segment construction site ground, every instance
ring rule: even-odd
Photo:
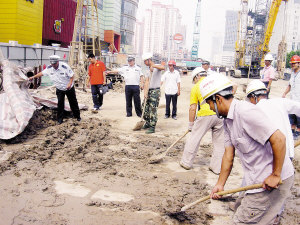
[[[181,94],[178,99],[178,120],[164,119],[165,107],[165,100],[163,90],[161,97],[158,113],[158,121],[155,134],[148,135],[143,131],[131,131],[139,119],[133,110],[133,117],[126,117],[125,106],[125,96],[122,84],[115,85],[115,90],[110,90],[104,97],[104,105],[97,115],[90,111],[93,107],[91,93],[77,90],[78,101],[89,106],[89,111],[82,111],[82,121],[78,122],[70,116],[59,126],[55,120],[55,114],[52,110],[44,109],[37,111],[24,132],[10,141],[0,141],[0,224],[74,224],[78,225],[97,224],[220,224],[230,224],[233,213],[229,208],[230,203],[239,195],[235,194],[220,201],[209,200],[187,210],[187,216],[182,223],[169,216],[169,213],[178,212],[180,208],[208,194],[216,182],[218,176],[209,171],[208,167],[212,148],[210,131],[203,139],[192,170],[188,171],[180,167],[178,163],[182,154],[185,141],[189,134],[173,148],[161,164],[149,164],[148,159],[153,155],[161,153],[167,149],[171,144],[187,130],[189,102],[189,96],[192,85],[190,75],[182,77]],[[295,182],[291,197],[286,205],[281,224],[300,224],[300,146],[295,151]],[[238,158],[235,158],[234,168],[224,189],[238,188],[241,184],[243,172]],[[280,80],[273,82],[270,97],[280,97],[287,85],[287,81]],[[239,85],[237,97],[241,99],[245,95],[242,91],[242,85]],[[243,84],[247,83],[247,79],[233,79],[236,83]]]

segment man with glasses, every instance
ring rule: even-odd
[[[80,113],[75,91],[74,84],[74,74],[72,70],[68,64],[59,61],[60,57],[57,55],[53,55],[49,57],[50,61],[50,65],[45,69],[37,74],[29,78],[29,80],[40,77],[44,75],[48,75],[53,82],[56,87],[56,93],[58,100],[58,104],[57,119],[59,124],[63,123],[64,113],[64,107],[65,95],[67,96],[71,109],[75,118],[79,121],[81,120]]]
[[[290,62],[292,69],[291,77],[289,83],[289,84],[282,96],[284,98],[286,97],[287,93],[291,92],[291,99],[295,101],[300,102],[300,57],[297,55],[295,55],[291,58]],[[300,117],[299,117],[294,114],[290,114],[289,117],[293,134],[295,140],[297,140],[300,136]]]

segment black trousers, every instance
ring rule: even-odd
[[[77,100],[74,86],[71,89],[64,91],[57,89],[56,88],[56,93],[58,100],[58,106],[57,119],[58,121],[62,121],[64,117],[64,110],[65,96],[66,94],[72,111],[75,118],[80,118],[80,112]]]
[[[142,113],[141,107],[140,92],[139,85],[126,85],[125,88],[126,107],[126,109],[127,116],[132,116],[132,97],[134,101],[135,110],[137,115],[137,116],[141,117]]]
[[[100,88],[104,87],[103,86],[102,84],[99,84],[95,85],[91,85],[92,99],[93,99],[94,107],[95,108],[99,109],[102,106],[103,102],[103,95],[104,94],[100,93]]]
[[[166,102],[166,111],[165,116],[171,117],[170,116],[170,104],[172,100],[172,117],[175,117],[177,114],[177,100],[178,96],[177,94],[173,95],[169,95],[165,94]]]
[[[267,87],[269,83],[268,80],[267,82],[263,82],[266,88],[267,88]],[[269,91],[267,93],[267,98],[269,98],[269,95],[271,87],[270,87]]]

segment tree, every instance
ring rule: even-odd
[[[292,56],[296,55],[300,56],[300,50],[296,50],[298,51],[292,51],[288,53],[287,52],[286,63],[286,68],[291,68],[291,67],[290,63],[289,63]]]

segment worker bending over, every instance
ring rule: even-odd
[[[214,110],[219,117],[224,117],[224,126],[225,152],[223,157],[221,171],[217,182],[211,193],[211,198],[216,199],[222,198],[215,193],[224,190],[224,186],[230,174],[233,164],[235,153],[237,152],[244,170],[244,181],[245,185],[249,185],[259,183],[263,183],[264,188],[246,191],[233,217],[233,224],[262,224],[266,225],[273,224],[280,210],[289,196],[294,179],[294,169],[291,160],[285,156],[286,152],[286,140],[278,125],[267,116],[264,111],[255,105],[245,101],[240,101],[233,98],[232,91],[232,84],[229,79],[222,75],[215,75],[213,74],[203,80],[200,84],[200,90],[204,100],[202,103],[209,103],[210,109]],[[279,185],[281,179],[283,183]]]
[[[201,67],[197,67],[197,68],[193,70],[192,75],[193,83],[195,83],[191,91],[190,99],[189,118],[189,123],[188,128],[191,132],[190,136],[185,145],[183,155],[180,162],[180,166],[188,170],[192,168],[193,162],[199,148],[201,140],[206,133],[210,130],[212,131],[212,136],[213,150],[209,168],[213,173],[218,174],[220,173],[222,159],[224,151],[224,139],[223,124],[223,120],[218,118],[215,113],[210,109],[208,104],[203,104],[198,111],[196,116],[197,107],[200,106],[200,102],[204,99],[203,98],[200,92],[199,85],[202,81],[207,75],[207,73],[205,69]]]
[[[40,77],[44,75],[48,75],[54,84],[56,88],[56,93],[58,101],[57,107],[57,120],[59,124],[63,123],[64,114],[65,94],[67,97],[74,117],[79,121],[81,120],[80,113],[75,91],[74,84],[74,74],[72,70],[69,65],[63,62],[60,62],[60,57],[57,55],[52,55],[48,58],[50,59],[50,64],[47,68],[35,75],[29,78],[29,80]]]
[[[248,84],[246,91],[247,97],[251,103],[255,104],[259,107],[270,117],[272,121],[276,121],[278,125],[281,132],[285,135],[286,139],[286,146],[287,154],[292,160],[294,157],[294,143],[292,131],[291,129],[288,114],[294,114],[300,118],[300,103],[289,99],[281,98],[267,99],[267,89],[261,81],[257,80],[253,80]]]

